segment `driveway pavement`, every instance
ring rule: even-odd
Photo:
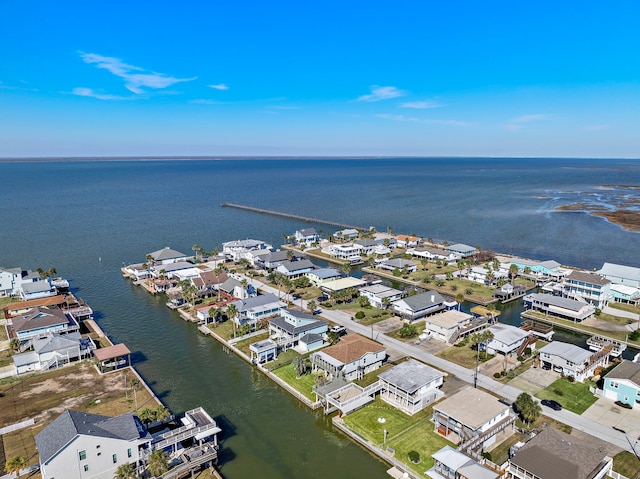
[[[550,385],[552,383],[560,377],[560,374],[549,370],[545,370],[541,368],[534,368],[532,367],[523,373],[510,381],[508,384],[521,390],[528,393],[533,396]]]
[[[598,400],[589,409],[583,413],[583,417],[591,419],[597,422],[625,432],[633,440],[640,438],[640,410],[636,409],[628,409],[617,406],[613,400],[598,395]]]

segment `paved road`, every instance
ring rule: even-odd
[[[320,308],[321,316],[354,332],[373,339],[406,355],[420,360],[457,377],[470,384],[474,384],[474,371],[452,363],[411,345],[390,337],[375,329],[375,327],[362,325],[352,320],[351,315],[342,311],[330,310]],[[575,429],[589,434],[636,454],[640,454],[640,445],[635,438],[628,438],[624,433],[614,430],[611,426],[607,426],[567,410],[555,411],[542,405],[544,415],[570,426]],[[510,402],[514,402],[522,390],[501,383],[479,373],[477,383],[479,387],[498,395]],[[255,280],[252,285],[266,291],[278,294],[278,290]],[[306,307],[306,301],[301,303]],[[286,301],[284,294],[282,301]]]

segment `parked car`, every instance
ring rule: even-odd
[[[343,326],[334,326],[328,329],[331,332],[337,333],[340,335],[346,334],[346,328]]]
[[[554,410],[559,411],[562,409],[562,405],[556,401],[555,400],[551,400],[543,399],[541,402],[542,405],[550,408]]]

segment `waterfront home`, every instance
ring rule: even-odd
[[[493,271],[482,266],[473,266],[467,270],[467,279],[482,284],[489,285],[493,284],[502,278],[507,278],[508,274],[502,270]],[[490,280],[488,274],[490,274],[493,276]]]
[[[33,351],[20,354],[15,354],[12,358],[17,374],[34,371],[45,371],[50,369],[59,367],[65,364],[88,357],[92,351],[96,349],[96,345],[90,337],[82,338],[78,331],[63,335],[55,334],[45,337],[33,340]]]
[[[456,243],[456,244],[444,246],[445,250],[455,254],[460,258],[464,258],[472,256],[476,253],[476,248],[465,244],[460,243]]]
[[[314,243],[319,242],[320,238],[315,228],[304,228],[306,229],[297,230],[294,235],[294,238],[297,244],[303,246],[309,246]]]
[[[360,379],[366,374],[379,368],[386,358],[386,348],[380,344],[357,334],[350,334],[342,337],[338,343],[328,347],[311,355],[311,362],[314,371],[322,371],[331,378],[340,377],[349,381]]]
[[[499,288],[493,291],[493,296],[501,301],[505,301],[515,297],[520,296],[526,293],[526,287],[523,285],[514,285],[510,283],[506,283]]]
[[[605,397],[628,405],[634,408],[640,408],[640,363],[626,360],[623,360],[604,376],[604,381],[603,392]]]
[[[393,307],[394,312],[401,317],[406,320],[414,321],[444,309],[444,298],[436,291],[426,291],[426,292],[405,298],[394,302]]]
[[[569,275],[564,278],[564,285],[565,295],[569,296],[580,297],[597,308],[601,308],[605,307],[611,298],[610,287],[612,282],[601,275],[578,271],[572,271]]]
[[[53,296],[57,295],[57,291],[55,287],[53,287],[48,279],[43,279],[31,282],[23,282],[18,289],[18,294],[22,300],[29,300]]]
[[[252,343],[249,346],[251,362],[255,364],[261,364],[276,359],[278,352],[278,343],[268,337],[267,339]]]
[[[397,270],[399,271],[409,273],[407,274],[413,273],[417,270],[417,266],[415,262],[399,258],[388,260],[381,262],[377,267],[384,270],[393,271]]]
[[[247,324],[254,326],[260,321],[269,317],[281,314],[286,305],[275,296],[275,294],[269,293],[270,294],[256,296],[235,301],[229,304],[236,306],[237,314],[230,319],[240,326]]]
[[[192,283],[193,280],[200,277],[201,272],[203,271],[198,268],[192,267],[176,270],[175,270],[170,273],[170,277],[174,278],[178,281],[188,281]]]
[[[444,373],[418,361],[411,359],[379,374],[381,389],[380,395],[381,399],[407,414],[412,415],[418,412],[444,395],[440,389],[443,383]]]
[[[408,248],[415,247],[419,245],[422,239],[418,236],[398,234],[396,237],[398,247],[404,248]]]
[[[154,265],[166,265],[171,263],[180,262],[186,261],[190,257],[188,255],[172,249],[169,246],[164,248],[148,254],[147,257],[150,257],[150,262]]]
[[[603,479],[609,476],[612,470],[613,460],[608,454],[608,446],[604,441],[588,435],[569,435],[555,428],[549,427],[544,429],[525,444],[519,447],[508,463],[508,477],[516,479],[556,479],[561,478],[584,479]]]
[[[465,325],[472,321],[472,315],[453,309],[452,309],[428,316],[424,319],[425,323],[425,332],[430,333],[430,336],[437,340],[453,344],[457,340]],[[486,320],[482,319],[482,324],[486,324]]]
[[[219,283],[218,289],[222,292],[229,296],[240,299],[243,299],[243,294],[242,292],[245,288],[242,286],[241,281],[233,277],[228,277],[227,280],[220,284]]]
[[[22,268],[6,268],[0,267],[0,296],[10,296],[15,294],[14,289],[19,282],[22,276]]]
[[[378,247],[378,243],[374,239],[368,238],[361,238],[353,241],[353,246],[359,250],[358,254],[362,256],[367,256],[374,252]]]
[[[279,250],[272,252],[262,252],[254,256],[254,260],[253,262],[256,267],[269,271],[273,270],[286,261],[293,261],[304,258],[304,256],[293,250]]]
[[[401,299],[403,295],[402,291],[385,285],[381,283],[361,287],[358,291],[360,295],[365,297],[368,299],[371,306],[381,309],[385,309],[393,302]]]
[[[476,388],[467,387],[433,406],[433,416],[434,430],[458,446],[459,451],[484,449],[496,443],[498,439],[503,440],[509,432],[508,428],[515,422],[516,416],[511,413],[510,406],[494,396]]]
[[[313,349],[317,349],[323,345],[323,339],[328,330],[328,323],[318,317],[293,309],[284,309],[279,316],[269,320],[269,329],[270,339],[276,342],[283,351],[292,348],[299,348],[299,352],[305,353]]]
[[[553,260],[537,261],[521,258],[514,258],[507,264],[505,269],[508,270],[511,265],[516,265],[521,273],[528,268],[529,274],[530,274],[542,277],[559,277],[563,275],[563,271],[560,264]]]
[[[548,368],[560,373],[565,376],[572,376],[576,381],[581,382],[591,377],[595,374],[595,370],[600,367],[606,367],[609,363],[609,352],[605,350],[594,352],[587,350],[575,345],[558,341],[553,341],[539,350],[539,358],[543,368]]]
[[[424,474],[432,479],[497,479],[501,476],[494,471],[483,466],[479,463],[470,458],[463,453],[448,445],[431,455],[434,461],[434,466]]]
[[[519,356],[524,352],[523,345],[535,344],[536,339],[527,332],[517,327],[505,324],[495,324],[487,330],[494,336],[488,340],[485,346],[487,353],[493,355],[499,353],[505,356]],[[527,338],[533,338],[531,342]]]
[[[635,288],[640,288],[640,268],[604,262],[602,268],[596,272],[613,283],[613,284],[629,286]]]
[[[294,279],[299,277],[313,270],[315,266],[310,260],[306,259],[302,259],[297,261],[285,261],[276,268],[276,272],[281,274],[290,279]]]
[[[192,279],[191,281],[194,287],[199,291],[213,291],[217,290],[220,285],[229,279],[229,276],[226,271],[221,271],[218,275],[213,271],[208,270],[206,271],[201,271],[198,276]]]
[[[341,278],[342,275],[336,270],[332,268],[318,268],[320,269],[315,269],[306,273],[306,275],[314,286],[319,288],[323,284],[327,282],[336,280]]]
[[[328,251],[329,255],[334,258],[343,260],[348,261],[353,264],[356,264],[362,262],[362,257],[360,254],[360,249],[352,244],[330,244]]]
[[[4,308],[5,316],[7,317],[20,315],[28,312],[39,306],[48,307],[59,307],[66,302],[65,295],[58,295],[26,301],[21,301],[10,303]]]
[[[97,367],[101,373],[108,372],[130,366],[131,364],[130,358],[131,352],[126,345],[121,343],[94,350],[93,353],[97,361]]]
[[[273,249],[272,245],[260,240],[248,239],[244,240],[237,240],[223,243],[223,254],[228,258],[235,262],[238,262],[242,259],[246,259],[252,263],[254,262],[257,254],[269,252]]]
[[[24,314],[13,317],[7,320],[7,331],[10,338],[15,338],[22,342],[35,339],[56,333],[63,334],[79,330],[79,325],[75,318],[71,314],[67,314],[59,308],[53,307],[37,307],[32,310]]]
[[[322,283],[320,287],[321,291],[330,295],[330,296],[335,293],[341,291],[351,288],[357,288],[366,284],[366,282],[360,279],[354,277],[348,276],[348,277],[332,280],[326,281]]]
[[[610,287],[610,291],[612,295],[612,299],[616,302],[631,304],[637,305],[640,300],[640,290],[637,288],[620,284],[612,284]]]
[[[421,247],[409,248],[407,251],[407,253],[415,257],[426,259],[433,262],[442,261],[449,263],[454,262],[460,258],[458,254],[448,251],[432,246],[419,246]]]
[[[595,314],[595,306],[583,301],[561,297],[546,293],[533,293],[524,296],[523,300],[526,306],[531,310],[544,312],[545,314],[575,321],[581,321]]]
[[[334,238],[341,240],[350,240],[355,239],[359,237],[359,233],[357,229],[349,228],[335,232],[333,235]]]

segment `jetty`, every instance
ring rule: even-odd
[[[272,210],[259,208],[243,205],[233,203],[223,202],[220,207],[227,207],[264,214],[299,220],[307,222],[317,223],[344,228],[356,229],[362,231],[368,230],[368,228],[327,220],[311,217],[309,217]]]

